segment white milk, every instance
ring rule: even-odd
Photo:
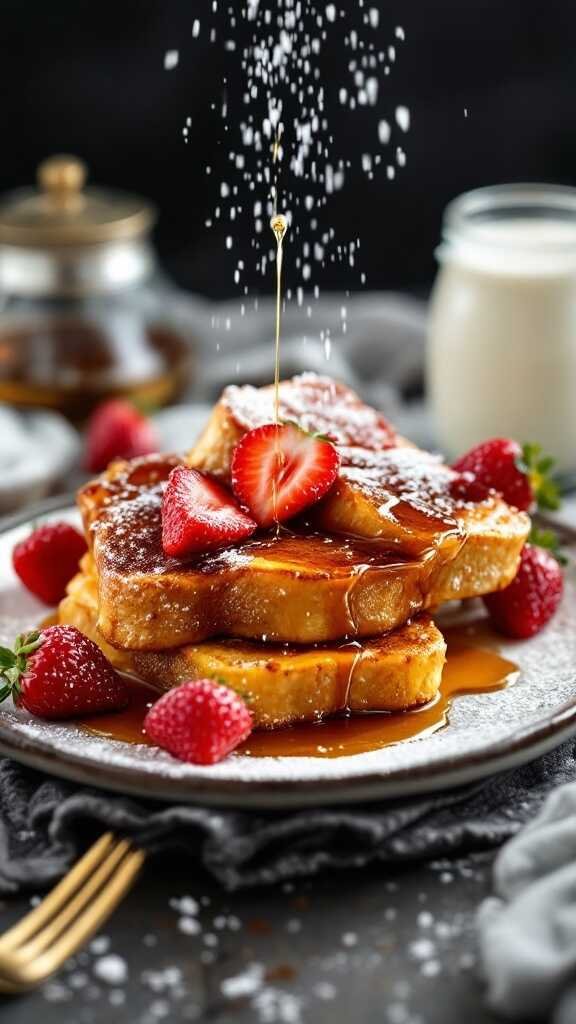
[[[438,253],[441,266],[431,300],[428,351],[428,385],[439,445],[453,458],[487,437],[506,436],[539,443],[558,459],[558,468],[566,472],[576,470],[576,190],[543,186],[506,186],[479,190],[461,198],[447,209],[444,241]]]

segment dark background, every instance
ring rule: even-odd
[[[92,181],[137,191],[154,199],[162,210],[157,239],[165,263],[183,286],[212,295],[240,294],[232,275],[239,248],[230,255],[223,244],[228,227],[205,228],[204,222],[217,202],[217,189],[227,170],[227,146],[219,110],[222,76],[227,73],[232,98],[239,87],[237,58],[223,49],[227,3],[213,16],[211,0],[55,0],[3,0],[0,9],[1,27],[0,94],[2,98],[1,190],[32,182],[38,161],[56,151],[76,152],[89,163]],[[378,116],[388,116],[398,102],[411,107],[412,130],[402,138],[408,163],[393,182],[386,181],[383,167],[371,183],[359,171],[349,176],[344,190],[334,195],[324,215],[342,239],[360,237],[368,288],[423,287],[430,281],[443,206],[452,196],[475,186],[517,180],[544,180],[573,183],[576,176],[576,16],[569,0],[555,0],[531,6],[515,0],[366,0],[366,6],[379,6],[382,37],[390,43],[395,24],[404,26],[406,34],[395,67],[380,94],[382,113],[366,107],[352,118],[336,101],[344,56],[337,40],[324,48],[320,63],[342,154],[357,154],[372,146]],[[346,264],[328,264],[317,278],[324,289],[359,286],[359,275],[351,276]],[[273,280],[255,273],[251,255],[243,281],[252,292],[272,287]],[[164,70],[164,53],[172,48],[180,51],[179,66],[172,71]],[[187,146],[181,132],[187,116],[193,116],[193,129]],[[208,45],[208,24],[219,27],[216,45]],[[192,22],[197,16],[203,25],[200,37],[192,40]],[[362,16],[359,6],[348,0],[349,17]],[[232,99],[230,113],[234,130],[236,113]],[[250,252],[249,229],[242,244]],[[211,176],[205,175],[206,162],[214,168]],[[260,1],[275,8],[275,0]]]

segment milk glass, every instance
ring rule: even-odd
[[[427,383],[438,443],[451,459],[487,437],[506,436],[539,443],[557,459],[559,471],[572,472],[576,469],[576,188],[542,185],[509,185],[479,189],[459,197],[446,208],[442,241],[437,252],[440,267],[431,300],[427,354]]]

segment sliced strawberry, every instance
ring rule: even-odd
[[[102,472],[114,458],[132,458],[158,451],[159,441],[152,422],[127,401],[116,399],[106,402],[97,407],[92,416],[88,425],[85,460],[85,465],[89,472]]]
[[[258,525],[237,506],[230,492],[210,478],[195,470],[179,465],[170,474],[162,504],[162,540],[164,552],[170,556],[183,557],[189,554],[211,550],[241,541],[252,535]]]
[[[268,424],[254,429],[245,434],[234,450],[231,468],[232,488],[243,507],[247,508],[260,526],[266,526],[292,518],[324,497],[335,482],[340,465],[340,457],[334,445],[324,438],[307,433],[295,424],[287,423],[282,425]]]

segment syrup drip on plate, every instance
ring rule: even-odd
[[[468,694],[479,694],[499,691],[518,678],[518,666],[487,647],[473,646],[463,630],[446,630],[448,646],[447,659],[438,696],[420,708],[396,713],[357,713],[314,724],[307,723],[276,731],[255,731],[239,749],[238,753],[255,757],[280,756],[301,756],[331,758],[358,754],[430,735],[449,725],[449,714],[453,699]]]
[[[469,694],[482,694],[501,690],[517,679],[519,672],[517,665],[488,646],[488,642],[481,633],[476,642],[469,629],[447,629],[448,654],[438,698],[418,709],[395,713],[357,713],[312,724],[304,724],[271,731],[255,731],[238,750],[239,754],[257,757],[300,756],[332,758],[357,754],[427,736],[449,725],[449,713],[453,699]],[[115,740],[151,745],[143,730],[143,723],[147,710],[158,695],[154,689],[134,679],[128,679],[131,700],[126,710],[78,719],[76,723],[93,734]]]

